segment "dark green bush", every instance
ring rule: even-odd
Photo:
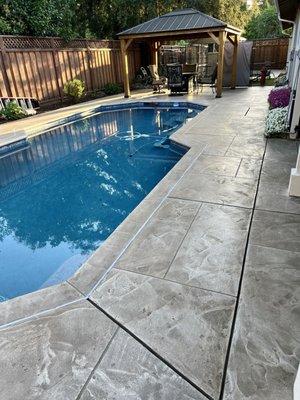
[[[23,109],[18,105],[16,101],[11,101],[5,108],[0,111],[0,114],[4,119],[9,120],[15,120],[23,118],[27,115]]]
[[[122,88],[119,84],[115,83],[107,83],[103,88],[103,92],[107,95],[112,95],[120,93],[124,90]]]

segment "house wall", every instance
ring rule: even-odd
[[[290,104],[289,117],[289,121],[291,121],[290,128],[290,132],[295,132],[295,128],[300,122],[299,120],[300,116],[300,72],[300,7],[299,5],[295,21],[293,32],[293,36],[291,46],[290,56],[288,66],[287,76],[289,80],[289,84],[292,89],[293,95],[295,94],[294,104],[292,109],[292,101]],[[296,163],[296,167],[291,170],[290,182],[288,191],[290,196],[300,196],[300,151],[299,149]]]
[[[295,127],[299,124],[300,112],[300,77],[299,79],[300,71],[300,6],[299,6],[297,14],[293,31],[293,35],[291,43],[291,50],[289,56],[288,70],[287,74],[290,86],[292,89],[292,91],[296,91],[295,101],[294,102],[293,113],[291,114],[292,110],[290,107],[290,120],[291,122],[290,127],[290,131],[293,132],[295,131]]]

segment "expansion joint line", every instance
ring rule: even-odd
[[[91,299],[88,299],[88,302],[92,304],[96,308],[105,315],[112,321],[128,334],[140,344],[145,348],[158,359],[166,365],[185,381],[209,400],[215,400],[211,396],[193,382],[185,375],[181,372],[168,361],[165,359],[137,336],[133,333],[125,326],[112,316],[106,311]]]
[[[260,167],[256,190],[252,209],[250,219],[248,231],[246,241],[244,253],[240,278],[238,288],[235,307],[233,317],[229,339],[225,360],[223,371],[223,375],[219,400],[223,399],[226,381],[227,372],[232,345],[235,328],[239,305],[241,293],[243,279],[245,270],[245,266],[250,236],[254,214],[256,206],[257,199],[262,170],[267,146],[268,140],[266,140],[261,166]]]

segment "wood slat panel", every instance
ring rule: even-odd
[[[1,64],[1,60],[0,61],[0,65],[1,65],[0,72],[0,97],[8,97],[8,95],[4,81],[3,72],[2,74],[2,69],[4,68]]]
[[[267,63],[269,64],[272,69],[281,69],[285,68],[287,59],[288,48],[289,42],[288,38],[283,38],[279,39],[274,39],[254,40],[253,43],[251,58],[251,69],[259,69]]]
[[[33,97],[41,101],[54,101],[62,98],[64,84],[71,79],[78,78],[85,82],[86,91],[101,90],[106,83],[122,83],[122,62],[119,41],[108,41],[77,39],[66,45],[60,38],[42,38],[28,37],[0,36],[1,43],[0,54],[0,96],[5,97],[11,95],[17,97]],[[130,79],[133,79],[140,65],[140,52],[138,47],[129,47],[129,69]]]

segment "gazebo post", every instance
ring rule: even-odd
[[[219,31],[219,46],[218,59],[217,78],[216,98],[218,98],[222,97],[223,74],[224,60],[224,48],[226,37],[226,32],[224,31]]]
[[[154,41],[156,42],[151,42],[151,64],[156,66],[157,68],[158,66],[158,42]]]
[[[129,74],[128,59],[128,55],[127,50],[129,46],[132,41],[132,39],[121,39],[121,51],[123,66],[123,71],[124,91],[124,97],[129,99],[130,95],[130,89]]]
[[[234,47],[233,48],[233,56],[232,65],[231,84],[231,89],[235,89],[236,85],[237,75],[237,57],[238,49],[239,37],[238,35],[234,35],[234,39],[232,43]]]

